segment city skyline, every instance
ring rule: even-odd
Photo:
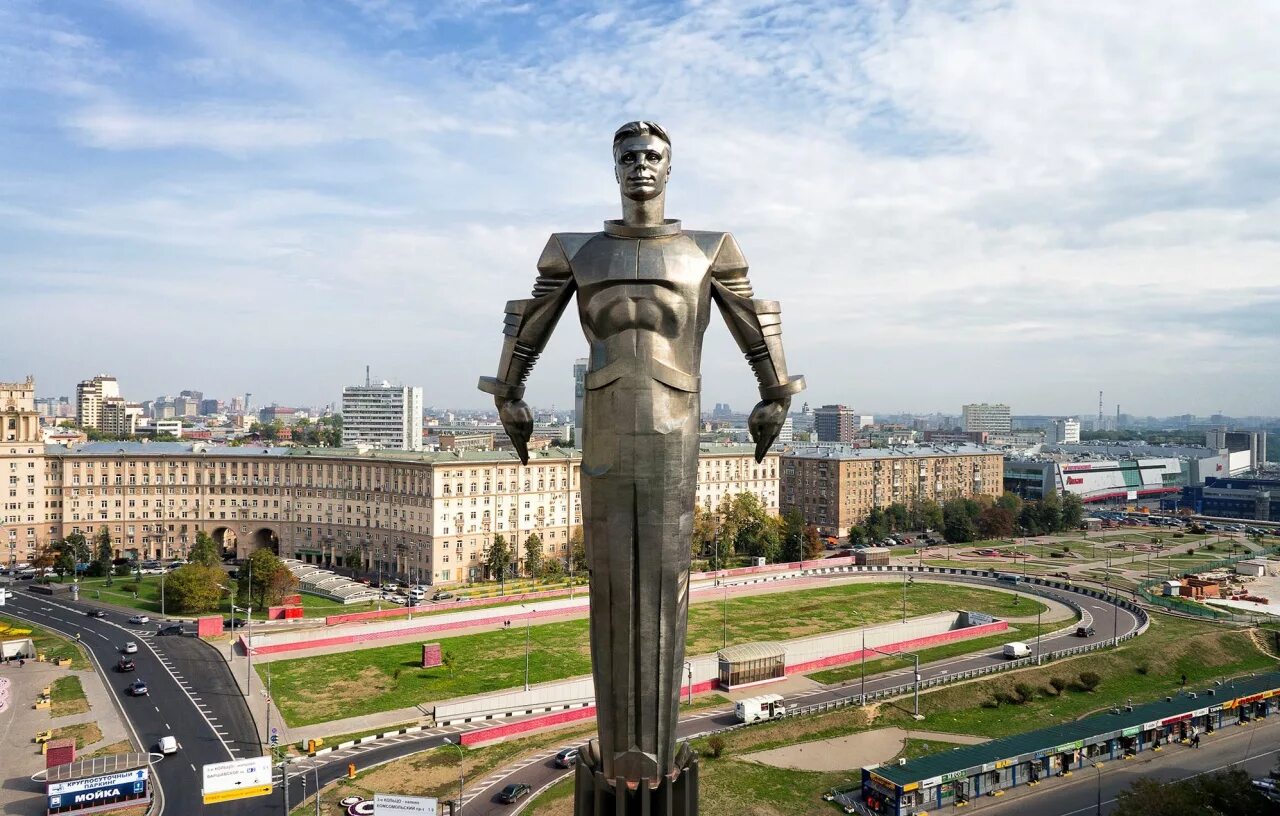
[[[1251,2],[1206,15],[1153,3],[1118,16],[1097,5],[1062,10],[1028,3],[863,8],[835,2],[654,4],[633,19],[586,1],[517,6],[478,2],[427,11],[376,1],[317,7],[151,2],[112,6],[19,2],[0,9],[0,41],[9,69],[0,80],[0,150],[12,159],[0,190],[0,277],[20,307],[9,311],[0,367],[10,379],[36,373],[41,396],[73,395],[76,382],[109,371],[132,401],[196,385],[225,399],[249,390],[258,404],[334,404],[367,364],[405,384],[423,384],[425,403],[486,407],[473,382],[495,363],[489,339],[503,320],[492,296],[525,297],[539,249],[552,229],[592,230],[617,213],[607,136],[628,118],[660,120],[675,140],[670,211],[690,228],[729,228],[739,237],[759,290],[784,296],[790,364],[808,376],[810,405],[842,402],[863,411],[944,410],[981,400],[1009,403],[1015,413],[1093,416],[1099,388],[1110,414],[1280,415],[1280,337],[1274,134],[1280,124],[1279,54],[1267,43],[1280,9]],[[726,401],[743,411],[753,402],[746,366],[723,328],[711,328],[704,359],[706,405]],[[573,409],[572,361],[586,350],[576,332],[561,332],[529,381],[530,403]]]

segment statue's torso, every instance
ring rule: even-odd
[[[650,238],[620,238],[603,233],[577,237],[586,239],[569,260],[576,286],[580,319],[591,347],[587,388],[601,387],[622,377],[652,378],[683,391],[696,391],[702,338],[709,319],[710,262],[722,234],[683,232],[670,236]]]

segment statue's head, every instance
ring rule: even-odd
[[[639,201],[649,200],[663,195],[671,169],[671,147],[670,138],[662,127],[656,123],[647,121],[633,121],[622,125],[615,133],[613,140],[613,152],[615,163],[615,176],[624,197]]]

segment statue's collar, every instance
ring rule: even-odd
[[[681,222],[676,219],[667,219],[661,225],[647,226],[632,226],[624,224],[621,220],[605,220],[604,225],[604,233],[615,237],[632,238],[646,238],[670,236],[681,233]]]

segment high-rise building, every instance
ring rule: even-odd
[[[817,409],[813,412],[817,441],[826,442],[850,443],[854,441],[860,428],[874,424],[874,416],[857,414],[845,405],[829,404]]]
[[[582,425],[584,414],[585,383],[589,362],[587,358],[579,358],[574,361],[573,369],[574,381],[575,409],[573,431],[574,448],[581,450],[582,446]]]
[[[1080,421],[1075,418],[1052,419],[1049,425],[1049,441],[1060,444],[1077,444],[1080,440]]]
[[[121,397],[118,383],[115,377],[103,374],[77,384],[76,399],[76,424],[83,428],[98,430],[105,434],[122,437],[135,435],[141,406],[135,403],[128,403]]]
[[[379,385],[349,386],[344,388],[342,402],[343,444],[347,446],[366,445],[374,448],[418,451],[423,449],[423,391],[421,387],[395,386],[384,380]]]
[[[25,381],[5,383],[0,381],[0,481],[5,496],[0,504],[0,562],[6,566],[30,560],[30,555],[38,549],[41,541],[48,541],[49,537],[43,526],[50,502],[46,500],[44,449],[34,394],[34,378],[29,376]]]
[[[995,434],[1009,434],[1012,429],[1011,413],[1008,405],[980,403],[982,404],[967,404],[962,406],[963,431],[984,431]]]

